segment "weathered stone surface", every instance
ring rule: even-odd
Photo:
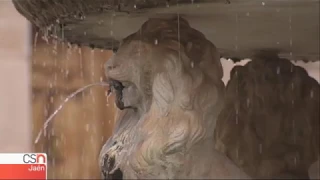
[[[297,177],[307,177],[308,169],[311,164],[318,159],[319,155],[319,85],[316,80],[308,76],[307,72],[302,68],[294,65],[289,61],[285,59],[280,59],[274,56],[265,56],[256,58],[243,67],[239,66],[234,68],[231,72],[231,79],[227,85],[225,106],[218,118],[215,133],[216,148],[227,155],[231,159],[253,177],[265,178],[274,177],[288,177],[283,175],[287,174]]]
[[[130,12],[136,9],[147,8],[159,6],[166,4],[166,0],[52,0],[54,1],[46,0],[12,0],[17,10],[23,15],[32,23],[40,27],[49,26],[49,25],[57,23],[57,19],[62,24],[69,22],[83,19],[86,15],[91,14],[115,11],[124,12]]]
[[[264,2],[251,0],[230,0],[230,4],[225,0],[120,0],[12,0],[18,11],[32,23],[46,30],[48,25],[50,27],[48,33],[72,43],[104,49],[117,49],[121,40],[136,31],[145,22],[151,17],[156,17],[180,14],[180,16],[184,18],[194,27],[205,35],[208,40],[214,42],[223,57],[236,59],[251,58],[253,54],[260,50],[274,50],[278,52],[280,57],[297,60],[314,61],[319,61],[319,1],[311,0],[269,0]]]

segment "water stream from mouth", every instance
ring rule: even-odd
[[[82,92],[91,87],[96,86],[109,86],[109,84],[105,82],[99,82],[95,83],[89,84],[81,88],[80,88],[72,93],[66,98],[64,100],[56,110],[48,117],[43,126],[39,132],[34,142],[36,144],[38,143],[40,139],[42,134],[46,134],[46,129],[48,126],[48,125],[62,108],[69,100],[73,98],[78,94]]]

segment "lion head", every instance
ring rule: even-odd
[[[213,137],[213,132],[215,125],[215,120],[222,106],[224,90],[224,85],[221,79],[223,74],[219,54],[213,44],[200,32],[190,27],[186,20],[180,18],[157,19],[150,19],[144,23],[139,31],[124,39],[116,54],[105,64],[106,75],[109,79],[120,82],[123,86],[121,97],[115,98],[122,101],[125,107],[132,107],[118,112],[117,119],[117,124],[113,135],[104,146],[101,152],[101,158],[107,155],[115,158],[115,169],[119,168],[125,172],[124,177],[129,178],[176,178],[174,171],[180,170],[186,157],[190,153],[190,149],[197,143],[204,139]],[[103,160],[100,165],[106,165]]]

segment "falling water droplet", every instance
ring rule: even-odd
[[[236,115],[236,124],[238,124],[238,115]]]
[[[92,81],[94,81],[95,69],[95,51],[93,50],[91,50],[91,59],[92,63],[91,64],[91,75]]]
[[[90,124],[86,124],[85,127],[86,132],[89,132],[90,126]]]
[[[194,63],[195,62],[191,61],[191,68],[194,68]]]
[[[157,45],[158,43],[158,39],[155,39],[154,44]]]
[[[65,77],[68,77],[69,73],[69,69],[67,69],[65,73]]]
[[[134,8],[135,10],[137,7],[135,3]]]
[[[95,97],[96,96],[92,96],[92,102],[95,103],[96,102]]]
[[[238,124],[238,122],[239,112],[238,107],[236,107],[236,124]]]
[[[236,152],[236,156],[238,160],[239,157],[239,147],[237,147]]]
[[[61,137],[61,142],[64,144],[66,144],[66,138],[64,134],[62,134]]]
[[[178,34],[176,35],[178,35],[179,49],[179,60],[181,60],[181,49],[180,34],[180,12],[177,13],[178,19],[178,25],[177,30],[178,28]],[[177,8],[179,5],[180,4],[177,4]]]
[[[247,11],[246,16],[250,16],[250,13],[248,12]]]
[[[238,48],[238,34],[239,25],[238,21],[239,23],[238,17],[238,13],[236,13],[236,27],[235,42],[235,49],[237,52]]]
[[[250,105],[250,100],[251,99],[247,98],[247,107],[251,106]]]
[[[93,144],[94,143],[94,139],[93,136],[90,136],[90,143]]]
[[[50,98],[50,103],[54,103],[54,99],[52,95]]]
[[[259,153],[262,154],[262,144],[260,142],[259,147]]]
[[[33,46],[34,50],[33,48],[34,52],[36,49],[38,37],[39,33],[37,32],[36,31],[34,39],[34,44]]]
[[[314,97],[314,93],[312,89],[310,92],[310,97],[313,98]]]
[[[280,67],[277,67],[277,74],[280,74]]]
[[[56,159],[54,158],[52,158],[52,162],[51,162],[53,167],[54,167],[56,163]]]
[[[293,136],[293,143],[296,144],[296,139],[295,128],[296,125],[295,122],[294,118],[292,122]]]
[[[262,2],[262,5],[265,6],[265,2]]]

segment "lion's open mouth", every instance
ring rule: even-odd
[[[125,87],[121,82],[113,79],[110,79],[109,81],[109,85],[110,89],[108,90],[108,94],[112,92],[115,92],[115,103],[117,107],[121,110],[129,108],[134,108],[131,106],[125,106],[123,99],[123,90]]]

